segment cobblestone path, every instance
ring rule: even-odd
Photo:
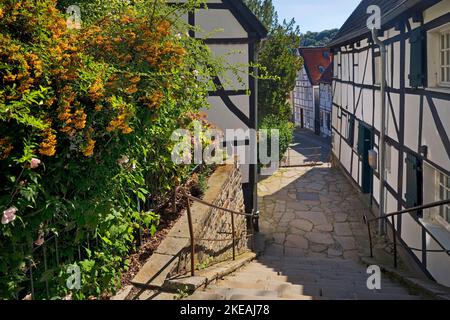
[[[365,210],[368,210],[360,200],[353,187],[343,175],[342,173],[328,165],[319,167],[306,167],[281,169],[272,176],[260,182],[258,186],[258,201],[261,214],[260,219],[260,232],[266,236],[266,244],[265,253],[290,256],[328,258],[338,258],[358,260],[360,254],[367,255],[368,245],[368,239],[367,230],[362,218]]]

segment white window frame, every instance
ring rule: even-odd
[[[374,85],[377,86],[381,86],[381,64],[381,55],[379,55],[374,57]]]
[[[445,181],[448,176],[438,170],[435,170],[435,193],[436,201],[442,201],[448,199],[445,195],[445,193],[450,192],[450,186],[446,186],[446,181]],[[443,217],[441,215],[441,210],[445,210],[447,207],[450,211],[450,205],[445,205],[447,206],[441,206],[435,210],[435,211],[433,215],[434,220],[443,225],[446,229],[450,231],[450,221],[448,221]],[[443,190],[444,188],[444,197],[440,196],[442,188]],[[441,179],[442,175],[444,178],[444,186],[441,182]]]
[[[391,174],[392,172],[392,145],[388,142],[386,142],[385,147],[385,168],[387,173]]]
[[[440,69],[438,73],[439,85],[445,87],[450,87],[450,26],[447,28],[442,30],[439,34],[439,69]],[[446,79],[442,79],[443,71],[445,72],[444,77],[449,77]],[[444,41],[441,39],[444,38]],[[444,62],[441,61],[444,60]]]
[[[450,90],[450,78],[448,82],[443,82],[441,76],[442,78],[442,67],[444,66],[441,61],[442,57],[441,55],[443,51],[441,40],[443,35],[450,33],[450,23],[441,26],[436,28],[432,30],[428,31],[427,41],[428,71],[428,87],[447,92]],[[445,62],[450,64],[450,61],[445,61]]]

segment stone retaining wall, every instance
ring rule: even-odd
[[[132,281],[135,285],[144,286],[161,286],[168,277],[180,274],[184,274],[190,271],[190,246],[188,220],[186,212],[174,226],[152,256],[141,269]],[[196,202],[191,204],[191,209],[195,238],[212,240],[196,241],[195,250],[196,254],[195,261],[197,269],[205,268],[211,265],[232,258],[232,241],[216,241],[216,239],[232,239],[231,214]],[[245,211],[239,166],[235,164],[227,164],[217,168],[208,181],[208,188],[203,198],[206,202],[238,212]],[[236,241],[236,253],[239,254],[247,251],[247,240],[246,217],[235,215],[235,228],[237,236],[241,238]]]
[[[232,237],[231,213],[220,210],[198,203],[194,203],[190,205],[193,218],[195,238],[209,240],[197,241],[195,246],[196,258],[195,262],[198,267],[203,268],[208,266],[213,263],[224,261],[232,258],[232,241],[229,241]],[[240,170],[238,166],[234,165],[225,165],[218,168],[208,181],[208,189],[202,200],[224,208],[239,212],[245,212]],[[241,216],[235,215],[236,249],[236,254],[241,253],[247,249],[247,233],[245,216]],[[190,270],[190,246],[188,246],[181,255],[178,265],[174,273],[182,273]],[[228,241],[211,241],[216,239],[219,240],[223,239]]]

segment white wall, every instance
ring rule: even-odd
[[[401,113],[400,108],[401,92],[399,94],[401,73],[400,41],[387,45],[387,60],[388,87],[393,89],[387,100],[387,130],[389,139],[394,141],[394,145],[391,149],[390,170],[387,174],[387,183],[400,197],[400,202],[394,193],[386,191],[386,211],[393,212],[403,205],[406,181],[405,153],[400,153],[396,146],[404,137],[405,152],[410,151],[420,155],[420,145],[428,146],[428,154],[423,166],[439,167],[450,172],[450,159],[447,153],[430,105],[425,96],[421,108],[421,91],[415,91],[409,86],[410,60],[410,45],[408,40],[405,40],[405,86],[408,91],[404,93],[404,131],[399,134]],[[350,47],[342,47],[335,57],[334,76],[342,81],[354,81],[357,86],[337,81],[332,84],[334,89],[333,102],[341,107],[332,106],[333,124],[333,153],[356,182],[361,186],[361,162],[355,153],[355,149],[346,142],[346,118],[339,119],[342,109],[355,114],[356,118],[366,123],[369,127],[373,126],[376,132],[380,131],[381,98],[379,88],[373,84],[372,50],[368,48],[368,40],[362,40],[360,46],[354,45],[356,49],[361,49],[361,52],[352,52]],[[450,257],[443,253],[427,253],[427,269],[440,283],[450,286]],[[405,215],[402,224],[402,238],[410,247],[422,249],[422,228],[410,215]],[[434,96],[432,100],[446,134],[450,137],[450,101]],[[444,0],[423,13],[426,23],[450,12],[450,0]],[[424,174],[424,203],[434,202],[434,175],[426,168]],[[373,176],[373,197],[378,203],[379,197],[379,180]],[[429,236],[426,241],[428,249],[439,249],[435,241]],[[384,40],[397,36],[400,32],[393,29],[386,31]],[[450,96],[450,89],[439,88],[439,92]],[[413,29],[420,25],[408,19]],[[354,63],[358,66],[354,66],[355,77],[353,80],[351,69]],[[420,261],[423,253],[419,252],[415,254]],[[436,90],[436,88],[425,88],[425,92]],[[355,144],[358,139],[358,130],[355,131]],[[402,187],[397,183],[402,174]],[[403,170],[399,170],[399,162],[403,163]],[[436,47],[430,47],[428,52],[436,50]],[[392,109],[389,105],[389,99],[392,103]],[[377,135],[374,142],[378,143]],[[366,86],[361,88],[357,84]],[[422,130],[419,129],[422,122]],[[394,52],[393,61],[391,56]]]

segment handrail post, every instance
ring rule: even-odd
[[[232,235],[232,246],[233,262],[236,258],[236,239],[235,228],[235,224],[234,213],[231,213],[231,217]]]
[[[254,219],[254,210],[252,210],[252,215],[250,219],[250,223],[251,241],[251,247],[252,251],[255,251],[256,249],[255,240],[255,236]]]
[[[372,237],[370,225],[370,221],[367,221],[368,232],[369,236],[370,253],[370,257],[373,258],[373,248]]]
[[[395,221],[394,216],[391,216],[392,232],[393,237],[394,255],[394,267],[396,270],[397,266],[397,243],[396,234]]]
[[[363,219],[364,221],[367,226],[368,230],[369,241],[370,251],[370,257],[373,258],[373,251],[372,236],[371,232],[370,223],[371,222],[365,214],[363,217]]]
[[[192,218],[190,206],[190,200],[186,193],[187,192],[183,190],[185,197],[187,201],[187,210],[188,224],[190,236],[191,256],[191,276],[195,276],[195,242],[193,228]]]

